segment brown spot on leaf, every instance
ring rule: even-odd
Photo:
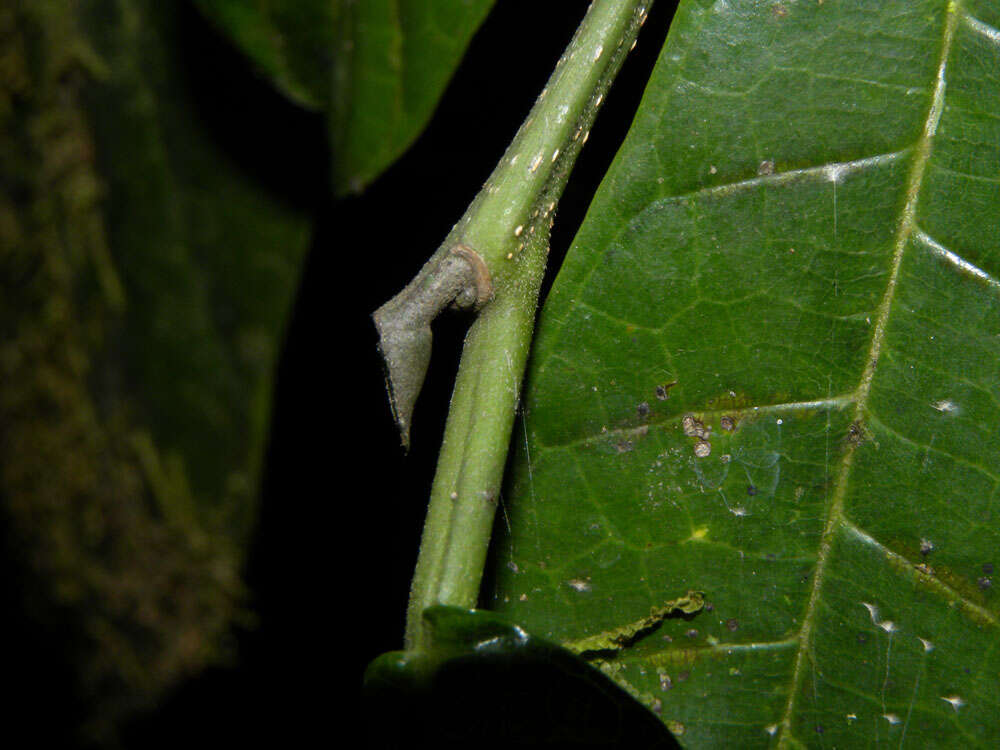
[[[666,400],[669,396],[669,390],[677,384],[677,381],[672,381],[668,383],[656,386],[655,391],[657,399],[662,400]]]
[[[685,435],[689,437],[697,437],[703,439],[707,439],[710,433],[710,429],[705,427],[704,423],[700,420],[691,415],[685,415],[682,419],[682,429]]]

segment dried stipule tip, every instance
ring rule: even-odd
[[[385,369],[387,390],[393,415],[400,433],[403,446],[408,449],[412,413],[429,365],[432,339],[431,322],[449,304],[461,308],[481,308],[492,296],[492,282],[489,270],[480,255],[466,245],[458,244],[449,251],[433,258],[402,291],[373,313],[373,319],[379,334],[379,348]]]

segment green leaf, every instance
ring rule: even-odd
[[[9,74],[0,79],[4,195],[0,199],[0,492],[11,535],[33,580],[31,608],[57,621],[86,703],[89,729],[106,734],[123,711],[142,707],[184,677],[225,656],[225,640],[246,604],[239,574],[255,513],[260,469],[270,410],[272,374],[310,233],[307,217],[260,186],[211,133],[191,92],[176,6],[148,0],[23,3],[0,20]]]
[[[242,51],[271,83],[288,98],[306,108],[318,110],[323,108],[330,99],[331,85],[330,75],[334,44],[334,25],[343,14],[342,3],[337,0],[320,0],[264,2],[257,0],[193,0],[200,11]]]
[[[1000,534],[1000,5],[982,0],[874,0],[850,2],[682,1],[631,131],[597,195],[542,314],[526,392],[524,439],[506,496],[510,538],[500,542],[496,604],[502,613],[548,639],[569,643],[612,633],[689,589],[704,592],[705,606],[688,621],[673,619],[594,659],[644,701],[662,700],[662,717],[684,728],[679,740],[688,747],[903,745],[945,747],[990,746],[1000,731],[1000,606],[993,584]]]
[[[245,506],[254,496],[269,415],[272,374],[310,234],[307,217],[255,181],[204,126],[183,67],[183,41],[176,11],[147,0],[125,0],[114,10],[104,1],[91,2],[86,20],[95,49],[109,67],[109,75],[88,90],[87,102],[109,200],[107,204],[110,253],[125,289],[125,321],[111,367],[125,367],[119,379],[143,405],[141,412],[160,444],[181,455],[194,493],[222,507],[239,497]]]
[[[410,146],[426,125],[472,37],[493,5],[492,0],[366,0],[362,2],[323,0],[263,2],[259,0],[195,0],[203,13],[225,32],[279,89],[299,104],[328,111],[334,158],[334,176],[337,192],[359,192],[393,162]]]

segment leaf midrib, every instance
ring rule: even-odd
[[[854,420],[861,424],[868,408],[872,384],[884,341],[906,246],[916,227],[916,210],[925,172],[932,150],[932,143],[944,106],[947,64],[962,8],[962,0],[952,0],[947,6],[934,91],[921,136],[914,150],[913,161],[907,183],[906,199],[897,228],[889,278],[878,312],[866,364],[857,391]],[[812,645],[812,633],[834,536],[845,522],[844,505],[849,477],[858,444],[853,442],[846,447],[824,523],[811,591],[799,632],[799,642],[786,706],[779,724],[778,746],[783,748],[796,741],[790,729],[796,706],[796,700]]]

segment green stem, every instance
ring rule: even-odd
[[[460,244],[475,251],[489,269],[494,296],[483,308],[466,339],[446,427],[412,587],[407,619],[406,646],[410,650],[422,647],[422,612],[436,603],[472,608],[477,600],[533,326],[540,284],[544,273],[555,206],[598,109],[646,17],[651,0],[594,0],[548,83],[489,180],[414,284],[426,287],[440,258]]]

